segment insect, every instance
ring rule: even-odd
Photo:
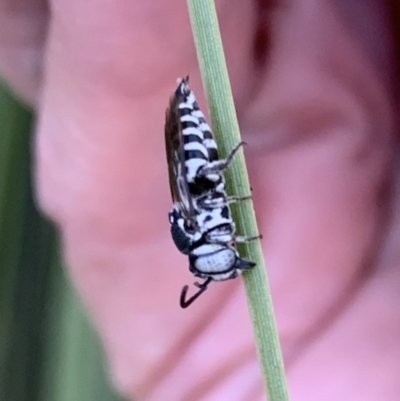
[[[251,196],[244,197],[226,196],[223,172],[230,164],[243,142],[238,144],[225,159],[219,159],[217,146],[210,129],[192,91],[188,88],[188,77],[178,80],[178,86],[170,101],[166,114],[165,137],[171,195],[174,205],[169,217],[172,238],[178,250],[189,257],[189,270],[197,277],[205,279],[202,283],[193,283],[199,290],[187,300],[188,286],[184,286],[181,293],[180,304],[182,308],[188,307],[206,290],[212,281],[222,281],[235,278],[244,271],[253,268],[256,264],[241,258],[236,248],[236,243],[245,243],[261,237],[244,237],[235,235],[235,224],[231,216],[229,204],[249,199]]]

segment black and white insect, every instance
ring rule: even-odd
[[[205,279],[203,283],[193,283],[200,290],[187,300],[188,285],[183,287],[180,299],[181,308],[186,308],[196,300],[207,288],[212,281],[222,281],[235,278],[244,271],[253,268],[256,264],[241,258],[236,248],[236,243],[252,241],[261,237],[243,237],[235,235],[235,224],[231,216],[229,204],[251,198],[247,197],[226,196],[223,172],[228,166],[243,143],[239,143],[224,160],[219,158],[217,146],[209,127],[188,84],[188,77],[178,81],[178,86],[170,101],[166,114],[165,137],[171,194],[174,204],[169,216],[172,238],[178,250],[189,257],[189,270],[197,277]]]

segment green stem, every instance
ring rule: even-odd
[[[241,141],[240,133],[220,34],[214,0],[187,0],[191,22],[201,73],[211,115],[212,125],[215,135],[220,147],[225,154]],[[241,254],[258,264],[255,268],[243,275],[245,283],[249,307],[252,319],[258,353],[262,368],[269,401],[289,401],[282,356],[265,268],[260,240],[247,245]],[[241,150],[226,175],[229,194],[244,196],[250,194],[250,188],[244,156]],[[239,203],[233,210],[238,232],[248,235],[255,235],[258,231],[253,205],[251,201]]]

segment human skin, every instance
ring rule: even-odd
[[[214,285],[186,311],[178,307],[180,288],[195,281],[187,269],[187,259],[175,249],[169,236],[167,213],[171,207],[163,138],[164,113],[178,77],[188,75],[201,105],[206,108],[186,8],[183,1],[77,0],[31,1],[0,0],[0,71],[14,90],[37,109],[38,121],[35,139],[35,168],[37,199],[44,212],[60,226],[64,253],[73,282],[83,298],[104,343],[116,387],[130,399],[155,401],[162,400],[265,400],[241,279]],[[394,101],[394,52],[388,14],[382,1],[296,0],[278,1],[262,13],[258,1],[224,0],[218,2],[221,29],[243,138],[258,219],[287,370],[291,400],[298,401],[396,401],[400,392],[400,269],[400,183],[398,171],[398,117]],[[254,58],[255,27],[262,25],[268,33],[266,57]]]

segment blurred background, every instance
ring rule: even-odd
[[[108,377],[104,356],[97,337],[80,303],[79,299],[71,287],[63,269],[58,249],[56,231],[39,213],[33,200],[31,169],[31,139],[34,117],[30,111],[18,102],[0,81],[0,401],[123,401],[113,390]]]

